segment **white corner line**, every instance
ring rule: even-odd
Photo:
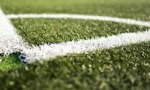
[[[135,20],[133,19],[128,19],[115,17],[101,16],[84,15],[72,14],[10,14],[6,16],[10,19],[25,18],[58,18],[56,19],[61,18],[63,18],[68,19],[66,18],[74,19],[78,19],[91,20],[95,20],[106,21],[110,21],[114,22],[123,23],[134,25],[137,25],[150,27],[150,22],[146,21]]]
[[[0,54],[2,54],[6,55],[11,54],[11,53],[20,51],[22,46],[24,45],[23,41],[20,36],[16,33],[16,30],[9,20],[6,16],[1,9],[0,7]]]
[[[70,53],[81,53],[89,51],[100,50],[108,49],[117,47],[127,45],[134,44],[142,42],[150,41],[150,30],[148,30],[148,31],[132,33],[125,33],[117,35],[112,35],[112,36],[96,38],[85,40],[73,41],[60,43],[58,44],[52,44],[50,45],[46,44],[38,46],[34,46],[28,49],[25,48],[23,51],[23,53],[27,54],[31,60],[27,62],[29,62],[29,63],[33,62],[37,60],[41,60],[50,58],[54,58],[58,56],[66,55]]]
[[[54,58],[58,56],[66,55],[70,53],[81,53],[96,50],[100,50],[114,48],[120,46],[134,44],[142,42],[150,41],[150,30],[142,32],[126,33],[104,37],[90,39],[84,40],[72,41],[64,42],[56,44],[46,44],[38,46],[30,46],[24,42],[23,41],[21,37],[16,33],[15,29],[8,19],[12,18],[29,17],[28,15],[26,16],[23,15],[19,16],[7,15],[7,18],[6,16],[2,11],[0,8],[0,53],[6,54],[8,55],[12,53],[19,52],[21,52],[27,55],[30,59],[30,60],[26,62],[31,63],[35,61],[40,60],[51,58]],[[84,19],[101,20],[110,21],[121,22],[131,24],[141,25],[146,26],[150,26],[150,23],[148,22],[137,21],[128,19],[123,19],[107,17],[95,16],[90,16],[76,15],[72,16],[68,15],[59,15],[54,14],[51,16],[48,15],[48,16],[42,14],[42,16],[37,15],[36,17],[41,18],[47,17],[62,18],[71,18]],[[30,18],[34,18],[36,16],[34,15],[32,16],[30,16]]]

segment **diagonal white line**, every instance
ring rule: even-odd
[[[2,53],[6,55],[6,54],[10,54],[11,53],[20,51],[21,47],[23,44],[23,42],[20,36],[17,35],[14,27],[13,26],[2,11],[0,8],[0,54]]]
[[[150,41],[150,30],[144,32],[128,33],[127,33],[116,35],[105,37],[97,38],[93,39],[83,40],[67,42],[56,44],[52,44],[50,45],[46,44],[39,46],[35,46],[29,49],[24,49],[23,52],[27,54],[31,60],[26,62],[33,62],[37,60],[51,58],[55,58],[56,56],[67,55],[69,53],[80,53],[90,51],[96,50],[100,49],[100,50],[112,48],[120,46],[125,45],[133,44],[143,42]]]
[[[150,41],[150,30],[142,32],[129,33],[125,33],[117,35],[112,35],[112,36],[96,38],[85,40],[73,41],[60,43],[58,44],[50,44],[52,45],[46,44],[38,46],[30,46],[26,44],[23,41],[17,34],[14,27],[12,25],[1,10],[0,11],[0,53],[9,54],[15,52],[21,52],[27,55],[30,59],[29,61],[25,61],[29,63],[42,59],[54,58],[61,55],[66,55],[70,53],[79,53],[96,50],[99,49],[101,50],[106,49],[117,47],[119,46],[133,44],[143,42]],[[149,22],[145,22],[130,20],[128,18],[127,22],[123,18],[122,20],[120,19],[117,21],[117,19],[105,18],[106,19],[100,18],[95,18],[95,20],[106,20],[110,21],[123,22],[130,24],[133,24],[146,26],[150,26],[150,24]],[[10,18],[15,17],[11,15],[10,15],[6,16]],[[77,17],[82,19],[85,17],[79,16]],[[59,17],[55,17],[55,18],[59,18],[60,16]],[[69,17],[67,16],[66,16],[67,18]],[[76,18],[76,17],[77,16],[73,17]],[[87,18],[88,17],[84,18],[87,19]],[[18,16],[17,17],[18,19]],[[93,17],[92,18],[93,20]]]
[[[146,26],[150,27],[150,22],[143,21],[130,19],[121,18],[113,17],[102,16],[98,16],[84,15],[70,14],[15,14],[17,15],[13,14],[8,15],[6,16],[11,19],[20,18],[63,18],[78,19],[90,20],[94,20],[109,21],[116,22],[130,24],[135,25]]]

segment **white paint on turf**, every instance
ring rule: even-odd
[[[150,41],[150,30],[148,30],[148,31],[132,33],[125,33],[117,35],[110,36],[106,37],[96,38],[85,40],[73,41],[69,42],[65,42],[57,44],[52,44],[50,45],[46,44],[39,46],[35,46],[28,49],[25,48],[23,51],[23,53],[27,54],[31,60],[29,61],[25,61],[30,63],[35,61],[37,60],[44,59],[53,58],[57,56],[66,55],[70,53],[80,53],[89,51],[98,50],[108,49],[120,46],[125,45],[133,44],[143,42]]]
[[[27,55],[30,60],[24,62],[26,62],[31,63],[38,60],[43,59],[54,58],[57,56],[70,54],[68,53],[79,53],[96,50],[98,49],[100,50],[112,48],[120,46],[125,45],[133,44],[148,41],[150,41],[150,30],[142,32],[129,33],[125,33],[117,35],[112,35],[112,36],[96,38],[85,40],[74,41],[66,42],[55,44],[46,44],[38,46],[30,46],[26,44],[25,43],[16,32],[15,29],[3,13],[0,9],[0,53],[7,54],[9,54],[15,52],[21,52]],[[57,18],[66,18],[85,19],[99,20],[112,21],[125,23],[132,24],[146,26],[150,26],[150,23],[148,22],[137,21],[128,19],[123,19],[107,17],[91,16],[73,15],[74,16],[67,15],[63,16],[65,15],[60,16],[58,15],[52,15],[51,17]],[[13,15],[8,15],[7,17],[12,18],[20,18],[23,16]],[[43,16],[39,15],[41,16],[37,16],[36,17],[45,18],[49,18],[49,14],[48,16]],[[25,16],[25,18],[27,17],[29,16]]]
[[[17,15],[13,14],[8,15],[6,16],[11,19],[20,18],[63,18],[78,19],[90,20],[94,20],[109,21],[116,22],[130,24],[135,25],[146,26],[150,27],[150,22],[135,20],[131,19],[127,19],[114,17],[101,16],[97,16],[85,15],[69,14],[15,14]]]
[[[20,36],[17,35],[14,27],[13,26],[4,14],[0,8],[0,54],[2,54],[3,52],[4,55],[11,54],[11,53],[20,51],[22,48],[23,42]]]

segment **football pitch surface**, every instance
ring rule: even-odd
[[[0,17],[0,24],[12,24],[12,28],[15,27],[17,32],[15,34],[20,36],[24,46],[25,41],[29,49],[24,48],[19,52],[20,48],[17,47],[18,51],[13,51],[13,48],[8,52],[4,56],[5,50],[1,47],[8,47],[6,46],[2,46],[4,41],[10,45],[7,46],[16,47],[14,42],[13,44],[13,38],[10,43],[5,34],[0,33],[1,36],[0,47],[2,53],[0,57],[0,87],[2,90],[13,89],[20,89],[31,90],[35,89],[62,90],[106,90],[121,90],[119,89],[128,90],[149,90],[150,88],[150,18],[150,0],[131,0],[127,1],[123,0],[60,0],[12,0],[0,0],[0,6],[5,17],[4,22]],[[27,54],[34,62],[27,64],[22,65],[18,57],[18,52],[28,53]],[[7,23],[7,19],[11,21],[11,23]],[[11,37],[11,35],[7,34]]]

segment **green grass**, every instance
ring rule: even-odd
[[[80,39],[87,39],[97,37],[107,36],[114,35],[122,33],[127,33],[132,32],[143,31],[148,30],[148,27],[147,27],[132,25],[118,23],[102,21],[83,20],[67,19],[13,19],[12,21],[14,25],[18,30],[20,35],[27,41],[31,44],[34,44],[38,45],[44,43],[54,43],[70,41],[74,40],[76,41]],[[32,22],[32,26],[31,24]]]
[[[64,13],[81,14],[100,15],[112,16],[119,17],[132,18],[137,19],[150,21],[150,1],[148,0],[110,0],[54,0],[56,1],[52,0],[0,0],[0,4],[3,9],[6,13]]]
[[[112,49],[104,50],[99,50],[85,53],[77,54],[69,54],[65,56],[60,56],[53,59],[49,59],[45,61],[35,62],[31,64],[27,64],[22,66],[18,58],[17,54],[13,54],[5,57],[0,56],[0,90],[43,90],[41,89],[48,90],[150,90],[150,42],[144,42],[137,44],[132,45],[117,47]],[[87,20],[63,19],[12,19],[11,21],[17,29],[18,33],[30,44],[38,45],[44,43],[54,43],[70,41],[74,40],[91,38],[105,36],[114,35],[127,32],[131,32],[144,31],[150,28],[139,26],[110,22]],[[150,0],[0,0],[0,5],[6,14],[34,13],[65,13],[76,14],[93,15],[97,15],[119,17],[135,19],[140,20],[150,21]]]
[[[34,89],[39,90],[43,89],[52,90],[100,90],[98,89],[107,90],[148,90],[150,89],[149,84],[150,86],[150,41],[145,43],[138,44],[132,45],[119,47],[117,48],[100,51],[96,51],[80,54],[71,54],[66,56],[58,57],[57,58],[42,62],[37,62],[30,65],[26,65],[23,67],[19,69],[7,72],[0,73],[0,80],[1,90],[6,89],[17,89],[32,90]]]
[[[8,71],[14,69],[15,69],[21,66],[20,60],[18,58],[17,54],[11,54],[13,55],[2,57],[4,56],[0,56],[0,71]]]

